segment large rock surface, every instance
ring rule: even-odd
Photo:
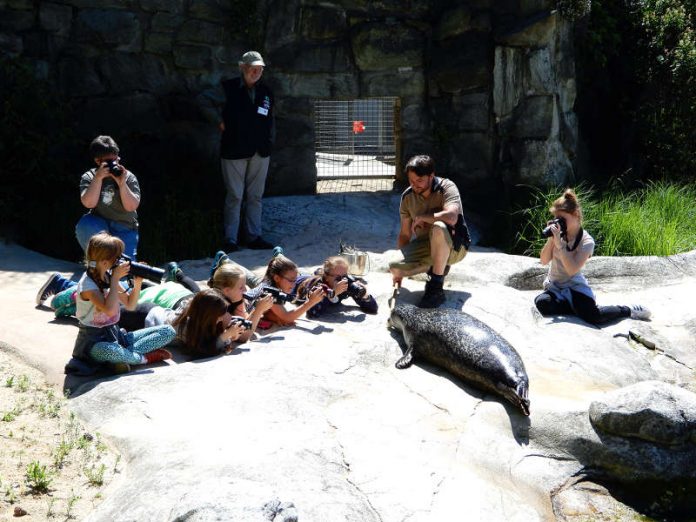
[[[266,198],[264,209],[265,237],[284,246],[287,254],[307,271],[338,250],[339,239],[371,253],[369,286],[381,305],[378,316],[366,316],[351,308],[316,321],[298,320],[296,328],[277,328],[262,332],[258,340],[239,347],[231,355],[192,363],[178,356],[173,361],[114,378],[88,383],[74,390],[71,406],[92,428],[115,442],[128,466],[89,520],[101,521],[160,520],[390,521],[479,520],[578,520],[604,505],[618,521],[633,511],[610,496],[616,488],[569,486],[589,473],[599,484],[605,477],[622,484],[642,469],[658,482],[661,470],[689,486],[695,477],[686,464],[693,461],[694,324],[687,304],[696,289],[693,255],[676,256],[669,264],[657,259],[590,259],[587,271],[601,304],[640,302],[653,308],[654,318],[649,324],[628,319],[598,329],[571,317],[543,318],[532,308],[537,289],[528,282],[540,273],[538,260],[476,248],[447,277],[447,307],[461,309],[487,323],[514,346],[524,361],[530,380],[531,417],[523,417],[513,407],[422,363],[400,371],[393,367],[401,352],[398,336],[385,328],[392,283],[386,269],[398,229],[398,195],[334,195]],[[12,245],[0,245],[1,342],[43,369],[52,381],[61,384],[60,370],[70,354],[76,329],[73,324],[57,323],[49,312],[34,307],[34,296],[42,281],[54,270],[77,275],[79,266],[45,257]],[[635,411],[654,394],[679,398],[681,406],[655,405],[649,418],[666,417],[679,447],[671,448],[635,414],[620,424],[610,418],[633,403],[621,398],[635,389]],[[233,257],[253,270],[262,271],[270,252],[243,250]],[[424,286],[421,277],[405,281],[398,300],[417,302]],[[201,281],[207,279],[210,259],[181,261],[182,268]],[[653,349],[629,339],[629,330],[654,343]],[[653,263],[661,272],[624,269]],[[611,266],[615,277],[607,281],[597,270]]]

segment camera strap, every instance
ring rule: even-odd
[[[566,250],[570,252],[575,251],[578,246],[581,240],[584,233],[583,229],[584,228],[580,227],[577,234],[573,245],[571,249],[566,243]]]

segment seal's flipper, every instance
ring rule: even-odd
[[[401,369],[405,369],[411,366],[413,362],[413,348],[411,345],[407,350],[403,357],[398,360],[395,364],[396,368]]]

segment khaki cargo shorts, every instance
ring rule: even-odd
[[[430,249],[430,235],[428,234],[414,239],[401,249],[404,260],[395,262],[389,264],[390,269],[395,268],[405,271],[409,271],[415,269],[420,266],[424,266],[428,267],[432,265],[432,259]],[[452,239],[449,233],[445,233],[445,237],[450,249],[450,253],[447,262],[448,265],[452,265],[464,259],[468,251],[463,245],[459,250],[454,250]]]

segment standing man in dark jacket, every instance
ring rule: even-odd
[[[265,65],[262,56],[257,51],[249,51],[244,54],[239,62],[241,77],[223,81],[225,100],[220,127],[222,131],[221,148],[221,159],[222,173],[227,192],[224,209],[225,231],[225,252],[232,252],[239,249],[238,236],[241,218],[242,201],[245,200],[244,227],[248,247],[252,249],[269,249],[273,246],[261,237],[262,200],[271,152],[275,137],[274,110],[274,99],[271,91],[261,80]]]

